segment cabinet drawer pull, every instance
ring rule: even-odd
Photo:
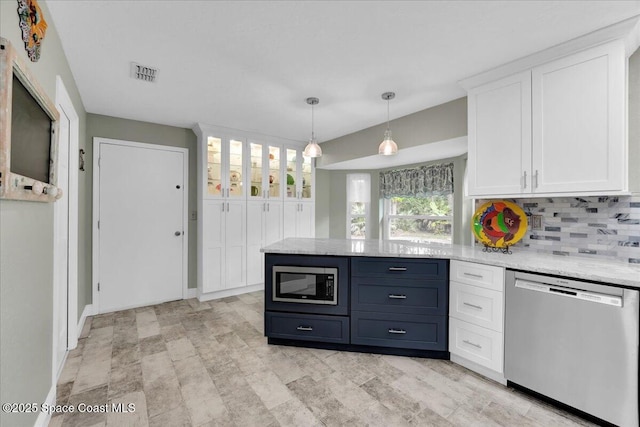
[[[407,297],[406,295],[390,294],[388,296],[389,299],[406,299]]]
[[[483,275],[476,274],[472,273],[464,272],[463,275],[470,277],[478,278],[479,279],[483,279]]]
[[[480,349],[482,349],[482,346],[478,344],[471,342],[467,340],[463,340],[463,344],[464,343],[477,348]]]
[[[473,304],[465,302],[463,302],[463,306],[464,305],[480,310],[481,310],[484,308],[478,305]]]
[[[407,271],[407,268],[405,267],[389,267],[388,271]]]
[[[407,333],[406,330],[400,329],[394,329],[392,328],[388,330],[388,333],[393,334],[405,334]]]
[[[300,331],[313,331],[313,328],[309,326],[298,326],[296,329]]]

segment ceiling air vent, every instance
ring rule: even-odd
[[[150,82],[154,82],[157,80],[159,71],[157,68],[146,66],[133,62],[131,64],[131,77],[135,79]]]

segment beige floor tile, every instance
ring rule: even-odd
[[[211,301],[181,300],[88,318],[77,349],[70,352],[57,387],[57,401],[75,404],[82,402],[103,405],[114,402],[135,403],[136,413],[77,413],[57,416],[51,419],[51,426],[208,426],[241,427],[312,426],[462,426],[591,426],[589,422],[482,377],[449,361],[282,346],[268,345],[263,333],[264,292],[254,293]]]
[[[272,371],[262,371],[247,376],[247,382],[262,401],[266,408],[270,410],[284,403],[293,398],[293,397],[289,390]]]
[[[177,361],[194,356],[196,355],[196,351],[189,339],[185,337],[174,341],[170,341],[166,343],[167,349],[170,356],[173,361]]]
[[[109,427],[148,427],[148,421],[145,393],[142,391],[136,391],[111,400],[111,410],[107,415],[106,425]]]
[[[78,374],[74,382],[71,394],[75,394],[107,384],[109,380],[109,376],[111,368],[111,359],[94,360],[83,358],[83,362],[78,370]]]

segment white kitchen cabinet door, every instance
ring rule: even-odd
[[[297,237],[306,238],[310,238],[315,237],[315,204],[311,203],[300,203],[300,208],[297,213],[297,219],[296,224],[297,230]]]
[[[252,285],[264,283],[264,254],[260,251],[262,247],[278,241],[282,239],[282,202],[278,201],[274,202],[247,202],[247,285]]]
[[[285,202],[283,205],[283,238],[294,237],[298,237],[302,238],[307,237],[315,237],[315,203],[303,202],[299,203]]]
[[[538,193],[548,193],[590,191],[618,191],[624,189],[625,164],[625,87],[626,69],[624,49],[622,42],[614,42],[584,51],[532,69],[533,117],[533,192]]]
[[[527,191],[530,182],[528,176],[531,163],[531,73],[527,71],[470,90],[468,94],[468,142],[469,146],[468,169],[468,196],[488,195],[519,194]]]
[[[204,200],[202,216],[203,222],[203,247],[202,262],[204,271],[202,287],[204,292],[213,292],[225,289],[224,270],[224,262],[225,220],[226,215],[224,211],[225,206],[225,202],[214,200]]]
[[[265,221],[264,216],[266,212],[266,202],[247,202],[247,285],[263,283],[264,255],[260,250],[264,244]]]
[[[211,292],[240,287],[246,285],[245,258],[245,249],[246,243],[245,230],[246,208],[244,202],[231,201],[205,200],[203,204],[204,231],[203,242],[203,265],[204,271],[203,292]]]
[[[225,289],[234,288],[246,286],[246,201],[231,201],[226,203],[225,234],[225,278],[226,282]]]

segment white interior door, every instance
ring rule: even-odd
[[[99,256],[98,295],[99,313],[181,299],[186,285],[186,178],[186,150],[160,146],[104,140],[99,140],[99,201],[98,231],[99,239]]]
[[[54,340],[56,340],[55,351],[55,373],[60,372],[68,346],[68,340],[69,268],[69,159],[70,121],[64,110],[60,109],[60,115],[58,135],[59,141],[58,149],[57,186],[63,190],[62,196],[55,204],[55,225],[56,229],[54,273],[56,282],[54,298],[56,299],[55,322]]]

